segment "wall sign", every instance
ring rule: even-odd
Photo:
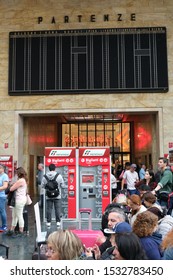
[[[166,41],[166,27],[151,27],[147,28],[122,28],[104,29],[74,30],[37,31],[15,32],[9,33],[9,95],[33,95],[50,94],[91,93],[89,94],[104,92],[120,93],[137,92],[168,92],[168,86],[167,46]]]

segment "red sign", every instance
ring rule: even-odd
[[[92,148],[88,148],[84,147],[86,148],[79,148],[79,165],[82,166],[92,166],[103,165],[107,165],[109,164],[109,160],[110,152],[109,148],[104,148],[106,147],[100,148],[102,147],[97,148],[97,147]]]
[[[0,156],[0,163],[4,165],[4,167],[5,165],[7,169],[6,172],[9,178],[9,180],[12,180],[13,174],[13,156],[9,156],[5,155],[6,156]]]

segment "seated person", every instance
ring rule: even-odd
[[[162,235],[156,232],[157,230],[158,220],[157,216],[149,211],[145,211],[137,215],[136,219],[134,222],[133,227],[133,231],[140,239],[141,244],[144,249],[148,259],[151,260],[160,260],[162,257],[161,243],[162,239]]]

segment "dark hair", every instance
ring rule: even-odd
[[[147,210],[151,212],[157,216],[159,221],[161,219],[164,217],[164,213],[160,211],[158,207],[153,206],[153,207],[148,208]]]
[[[150,169],[146,169],[146,172],[147,170],[149,174],[152,178],[151,177],[150,182],[155,182],[155,175],[153,171],[153,170]]]
[[[130,166],[131,166],[131,163],[129,162],[125,162],[125,167]]]
[[[159,157],[159,160],[163,160],[163,162],[167,164],[168,162],[167,158],[163,157]]]
[[[49,167],[50,172],[51,171],[55,171],[56,167],[54,164],[50,164]]]
[[[155,200],[157,200],[155,195],[150,192],[148,192],[143,195],[143,200],[145,200],[150,203],[153,204],[157,201]]]
[[[122,258],[126,260],[142,260],[142,259],[146,260],[147,258],[147,257],[144,250],[138,237],[135,233],[131,232],[127,232],[129,233],[125,233],[115,234],[115,241],[118,248],[118,250]]]

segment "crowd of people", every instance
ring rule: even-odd
[[[46,253],[47,259],[62,260],[68,259],[89,260],[148,260],[162,260],[173,259],[173,216],[167,214],[169,201],[169,196],[173,191],[172,187],[173,183],[172,178],[172,172],[167,164],[167,160],[163,158],[159,158],[158,165],[157,180],[153,171],[147,169],[145,165],[142,165],[142,169],[140,173],[136,171],[136,164],[126,163],[125,168],[119,175],[119,180],[121,184],[120,190],[115,191],[118,187],[113,179],[110,181],[114,184],[113,191],[115,196],[112,203],[107,206],[102,216],[101,230],[103,231],[104,235],[100,241],[100,245],[95,244],[93,247],[86,248],[77,235],[68,229],[64,230],[58,230],[50,234],[47,241],[47,251]]]
[[[169,259],[173,260],[173,219],[172,215],[167,213],[169,206],[169,200],[173,190],[173,176],[165,158],[159,158],[157,178],[152,170],[148,170],[145,165],[140,166],[142,170],[136,171],[137,165],[127,162],[124,169],[119,174],[120,189],[115,180],[111,180],[114,184],[114,196],[113,201],[106,208],[102,216],[101,229],[104,234],[99,242],[92,247],[85,247],[81,240],[74,232],[69,229],[64,230],[59,228],[60,222],[61,209],[60,205],[61,201],[61,191],[55,196],[51,198],[46,193],[47,205],[47,226],[51,226],[51,214],[54,205],[57,226],[57,230],[49,234],[47,241],[47,246],[45,255],[47,260],[87,260],[91,259],[96,260],[155,260],[164,260]],[[23,216],[23,210],[26,203],[27,185],[28,180],[25,170],[21,167],[17,168],[17,181],[11,186],[10,191],[15,193],[15,204],[12,210],[12,224],[8,231],[7,227],[5,207],[6,196],[5,192],[8,187],[8,177],[5,172],[4,166],[0,165],[0,211],[2,223],[1,231],[5,231],[5,234],[16,237],[15,228],[19,222],[19,229],[18,236],[23,234],[24,223]],[[63,181],[62,176],[55,171],[55,165],[51,164],[47,173],[50,179],[56,177],[57,185],[61,188]],[[39,187],[39,199],[41,202],[41,194],[47,183],[47,180],[42,171],[42,165],[40,167],[41,174],[37,174],[37,178]]]

